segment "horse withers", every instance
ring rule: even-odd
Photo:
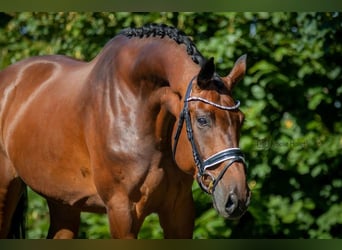
[[[19,227],[17,212],[25,199],[26,185],[47,199],[50,216],[49,238],[77,238],[81,211],[107,213],[112,238],[136,238],[145,217],[151,213],[157,213],[166,238],[191,238],[194,225],[194,204],[191,191],[193,180],[197,180],[203,190],[212,196],[214,206],[219,214],[227,218],[239,218],[246,211],[250,198],[250,192],[246,180],[246,169],[243,155],[239,147],[239,134],[244,117],[232,96],[233,87],[244,76],[246,65],[246,56],[239,58],[228,75],[222,78],[216,73],[213,60],[204,58],[190,39],[175,28],[163,25],[152,24],[139,28],[127,28],[107,43],[100,53],[91,62],[82,62],[64,56],[56,55],[32,57],[13,64],[0,72],[0,238],[12,237]]]

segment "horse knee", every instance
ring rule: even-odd
[[[75,232],[71,230],[67,229],[61,229],[53,233],[53,237],[51,238],[56,239],[72,239],[77,237],[77,232],[75,235]]]

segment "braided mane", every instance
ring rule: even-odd
[[[167,37],[173,40],[179,44],[185,44],[187,53],[191,57],[193,61],[201,66],[205,63],[205,59],[202,55],[197,49],[195,45],[190,38],[181,31],[173,27],[162,24],[148,24],[138,28],[129,28],[122,30],[119,34],[126,36],[129,38],[136,37],[140,38],[147,37],[154,37],[158,36],[161,38]]]

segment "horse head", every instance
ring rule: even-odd
[[[220,77],[215,71],[215,66],[212,58],[206,61],[202,66],[198,74],[190,82],[187,90],[183,98],[184,104],[179,116],[178,123],[175,128],[175,139],[173,147],[174,158],[181,169],[186,172],[190,172],[194,174],[201,188],[212,196],[214,206],[220,215],[226,218],[235,219],[241,217],[247,209],[250,199],[250,192],[246,180],[246,166],[244,157],[239,147],[239,135],[242,124],[244,120],[244,115],[239,109],[240,103],[233,100],[231,93],[236,83],[243,78],[246,67],[246,55],[239,57],[230,73],[225,77]]]

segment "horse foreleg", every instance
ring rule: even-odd
[[[195,209],[193,199],[190,191],[185,193],[176,195],[178,197],[172,200],[172,194],[168,199],[166,194],[166,200],[164,206],[160,209],[159,214],[160,224],[163,229],[164,233],[164,238],[169,238],[173,239],[178,238],[192,238],[194,226],[195,214]]]
[[[16,212],[16,209],[23,194],[26,188],[26,186],[20,178],[16,176],[16,173],[12,165],[9,160],[0,153],[0,238],[18,238],[25,235],[19,235],[25,232],[20,233],[22,220],[23,218],[13,218]]]
[[[9,184],[6,188],[1,187],[0,190],[0,238],[20,238],[22,233],[24,234],[24,232],[21,233],[16,230],[21,230],[19,225],[21,218],[13,218],[20,199],[26,187],[24,183],[18,178],[14,178]],[[3,184],[5,183],[0,183]]]
[[[137,238],[138,229],[137,226],[138,223],[137,218],[134,218],[134,210],[133,206],[126,195],[122,194],[117,194],[112,197],[106,205],[107,209],[107,213],[109,221],[110,231],[112,238],[127,239]]]
[[[48,234],[46,238],[61,239],[71,239],[77,237],[80,223],[80,210],[71,207],[66,205],[56,203],[48,200],[49,211],[50,215],[50,225]]]

